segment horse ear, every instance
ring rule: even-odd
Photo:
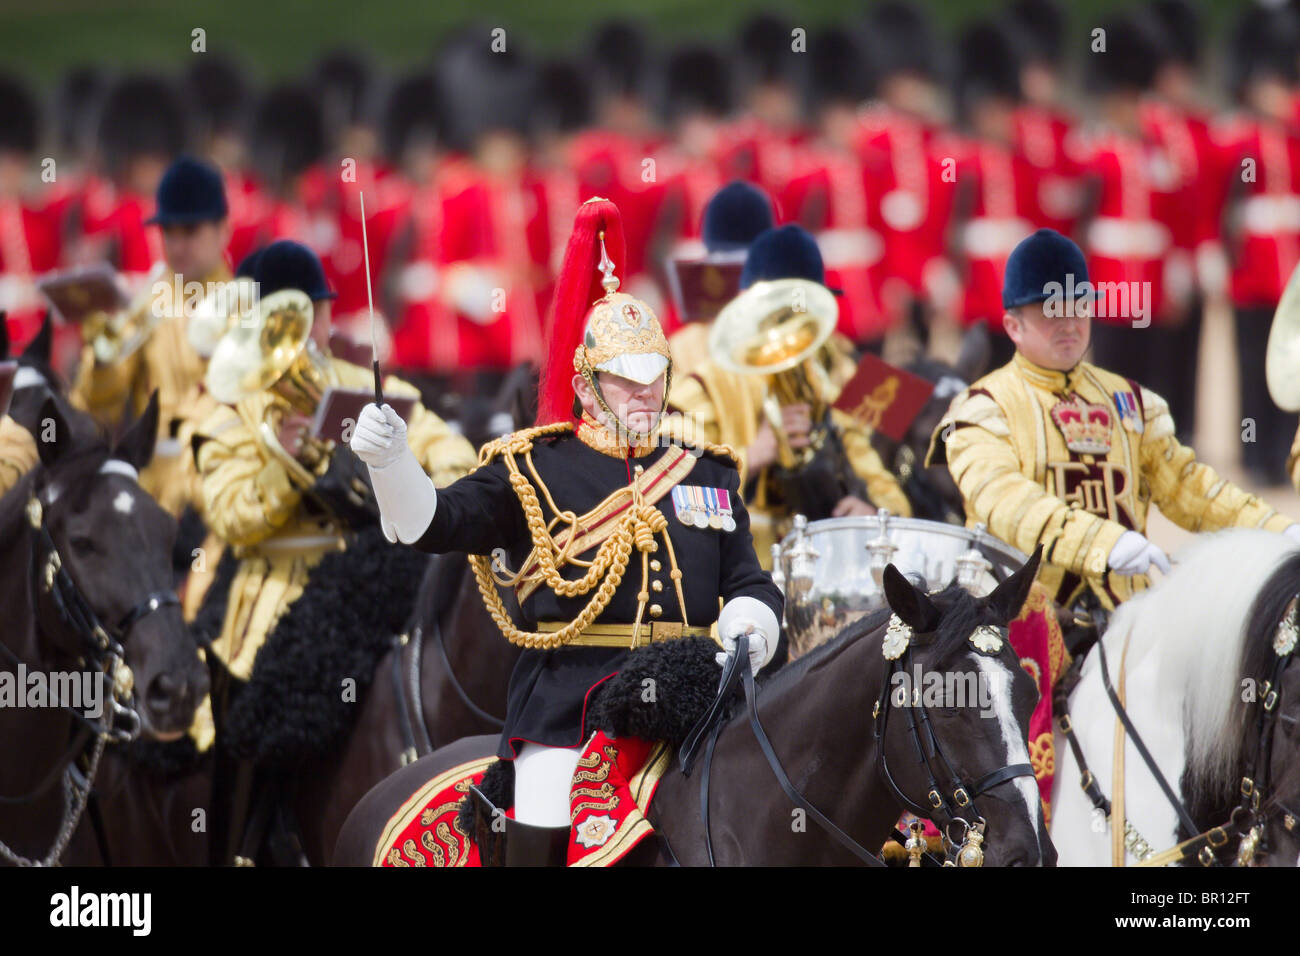
[[[992,357],[991,335],[985,322],[982,320],[969,328],[963,337],[958,357],[954,366],[956,373],[967,383],[973,382],[980,378],[987,370]]]
[[[74,444],[73,434],[54,397],[50,395],[43,401],[33,434],[41,463],[48,469],[53,467],[64,453]]]
[[[995,588],[986,599],[986,606],[993,610],[999,621],[1010,622],[1019,616],[1037,573],[1041,560],[1043,548],[1039,543],[1033,554],[1025,564]]]
[[[941,617],[941,612],[925,593],[913,585],[892,563],[884,569],[883,582],[886,597],[889,605],[895,614],[916,633],[930,633],[936,629]]]
[[[141,471],[148,465],[152,458],[157,437],[159,413],[157,388],[151,394],[148,404],[143,414],[129,427],[115,446],[111,456],[131,464],[137,471]]]
[[[46,366],[50,364],[52,349],[53,327],[51,312],[47,310],[38,334],[29,342],[22,352],[22,357],[33,360],[41,365]]]

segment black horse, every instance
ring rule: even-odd
[[[174,520],[140,489],[135,476],[151,459],[157,428],[157,397],[115,445],[93,438],[93,425],[49,390],[31,421],[41,462],[0,500],[0,605],[7,611],[0,625],[0,674],[16,680],[18,673],[53,675],[104,673],[117,690],[110,699],[105,689],[87,712],[60,706],[0,707],[0,840],[9,850],[4,859],[33,858],[57,861],[70,840],[84,804],[75,763],[88,755],[91,768],[111,731],[121,740],[136,734],[156,740],[173,740],[184,734],[207,687],[207,678],[175,597],[168,559],[176,528]],[[84,686],[105,687],[93,678],[82,678]]]
[[[1026,735],[1037,692],[1004,637],[992,642],[983,628],[1003,628],[1020,610],[1040,561],[1037,554],[986,598],[978,599],[955,586],[929,597],[891,567],[884,578],[891,608],[914,633],[898,660],[887,659],[881,647],[887,628],[884,611],[851,625],[834,639],[760,684],[756,711],[788,778],[803,796],[863,848],[880,848],[904,808],[926,812],[932,787],[956,816],[984,822],[989,865],[1053,865],[1055,860],[1028,760]],[[743,712],[732,717],[719,734],[711,765],[711,825],[707,836],[701,816],[699,779],[673,766],[663,776],[649,811],[658,842],[636,856],[639,863],[707,865],[709,843],[717,865],[837,865],[857,862],[857,858],[798,811],[778,785]],[[339,865],[371,865],[381,830],[407,798],[440,771],[495,751],[495,737],[483,736],[459,741],[398,772],[371,790],[352,812],[342,830],[333,860]],[[989,707],[930,705],[924,699],[894,694],[899,662],[909,676],[918,669],[991,688]]]

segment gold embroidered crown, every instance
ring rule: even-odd
[[[1071,451],[1082,454],[1108,454],[1111,444],[1111,415],[1106,406],[1088,403],[1076,395],[1071,400],[1059,402],[1051,409],[1051,416],[1064,436],[1067,446]]]

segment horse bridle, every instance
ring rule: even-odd
[[[1131,848],[1143,866],[1162,866],[1194,860],[1204,866],[1223,865],[1218,854],[1235,837],[1240,837],[1235,863],[1244,866],[1258,865],[1269,853],[1266,824],[1272,807],[1283,812],[1283,826],[1290,832],[1300,827],[1300,814],[1274,798],[1270,807],[1261,808],[1261,795],[1267,793],[1271,781],[1272,742],[1278,720],[1281,676],[1292,661],[1300,633],[1296,616],[1300,595],[1290,601],[1273,643],[1275,656],[1270,673],[1261,688],[1263,697],[1256,722],[1256,749],[1248,760],[1238,788],[1240,799],[1226,823],[1201,831],[1160,770],[1116,694],[1110,679],[1104,646],[1098,642],[1097,652],[1103,686],[1117,715],[1178,818],[1183,831],[1193,835],[1165,851],[1150,854],[1144,849],[1149,846],[1127,821],[1120,821],[1137,849]],[[1112,809],[1086,762],[1072,726],[1064,695],[1059,695],[1053,705],[1059,712],[1058,723],[1068,742],[1081,773],[1081,785],[1095,808],[1109,818]],[[1257,775],[1255,770],[1262,756],[1263,772]]]
[[[896,659],[883,681],[873,718],[877,718],[874,731],[879,767],[889,789],[904,807],[924,818],[933,818],[937,809],[946,812],[943,830],[946,853],[945,866],[982,867],[986,823],[982,817],[970,822],[960,815],[968,805],[975,813],[973,798],[1004,782],[1026,774],[1033,777],[1032,767],[1025,763],[1006,766],[984,776],[972,786],[966,786],[943,755],[923,704],[916,698],[908,709],[910,734],[919,757],[930,777],[930,810],[922,807],[904,795],[889,772],[883,749],[890,683],[899,663]],[[679,760],[683,775],[689,776],[699,755],[699,747],[707,734],[701,783],[701,813],[709,864],[714,867],[708,796],[713,751],[725,721],[726,705],[737,684],[743,684],[751,729],[776,779],[788,798],[848,851],[870,866],[886,866],[881,858],[854,840],[807,800],[792,784],[763,729],[757,713],[755,684],[748,657],[748,636],[738,636],[735,651],[728,655],[717,699],[680,748]],[[914,706],[919,706],[931,751],[944,765],[953,790],[952,805],[936,783],[912,711]],[[918,866],[921,855],[938,864],[931,856],[920,849],[918,831],[910,841],[904,841],[895,829],[891,837],[909,848],[909,854]],[[965,827],[960,844],[950,838],[950,826],[959,820]],[[910,661],[910,643],[905,656]]]
[[[112,689],[102,718],[91,718],[65,703],[62,707],[80,725],[69,746],[47,775],[29,792],[16,796],[0,796],[0,804],[25,804],[38,799],[62,778],[65,792],[64,816],[52,850],[40,861],[26,859],[0,842],[0,855],[18,865],[47,866],[58,861],[86,805],[104,746],[109,742],[124,743],[136,740],[141,730],[141,718],[134,704],[134,678],[125,660],[124,644],[132,628],[143,618],[161,608],[180,604],[175,591],[154,591],[129,610],[116,625],[105,627],[71,576],[44,521],[44,510],[34,488],[26,504],[26,515],[31,528],[31,569],[33,585],[33,607],[40,607],[40,593],[47,594],[62,623],[77,637],[85,654],[78,663],[91,666]],[[75,761],[93,737],[96,741],[84,775],[75,768]],[[31,667],[1,641],[0,650],[15,666]]]
[[[918,634],[907,629],[910,637],[901,653],[893,657],[873,713],[878,769],[886,784],[899,802],[914,815],[938,823],[944,841],[947,864],[968,867],[982,866],[987,823],[976,805],[976,798],[1007,782],[1022,776],[1035,777],[1030,763],[1009,764],[986,774],[969,785],[955,770],[943,751],[924,703],[920,688],[912,687],[903,707],[907,716],[908,737],[928,779],[925,806],[909,798],[897,783],[889,768],[885,745],[889,713],[893,708],[889,699],[895,675],[912,673],[912,645],[933,637],[934,632]],[[952,834],[953,826],[960,826],[960,839]]]

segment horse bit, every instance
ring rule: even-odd
[[[59,860],[88,802],[105,744],[135,741],[141,730],[141,718],[134,704],[134,676],[125,661],[124,644],[134,624],[160,608],[180,604],[175,591],[153,591],[137,604],[115,626],[105,627],[69,573],[44,521],[44,510],[34,490],[26,505],[26,515],[32,530],[31,549],[34,586],[49,597],[62,622],[81,640],[85,653],[77,662],[83,666],[89,662],[102,680],[110,681],[109,705],[103,718],[93,719],[66,705],[62,707],[81,725],[68,750],[35,789],[18,797],[0,796],[0,804],[28,804],[45,793],[61,776],[63,784],[64,812],[51,852],[40,860],[25,858],[0,841],[0,856],[19,866],[51,866]],[[92,736],[96,741],[84,775],[76,766],[76,759]],[[0,649],[14,665],[26,664],[2,642]],[[39,596],[32,605],[39,608]]]

